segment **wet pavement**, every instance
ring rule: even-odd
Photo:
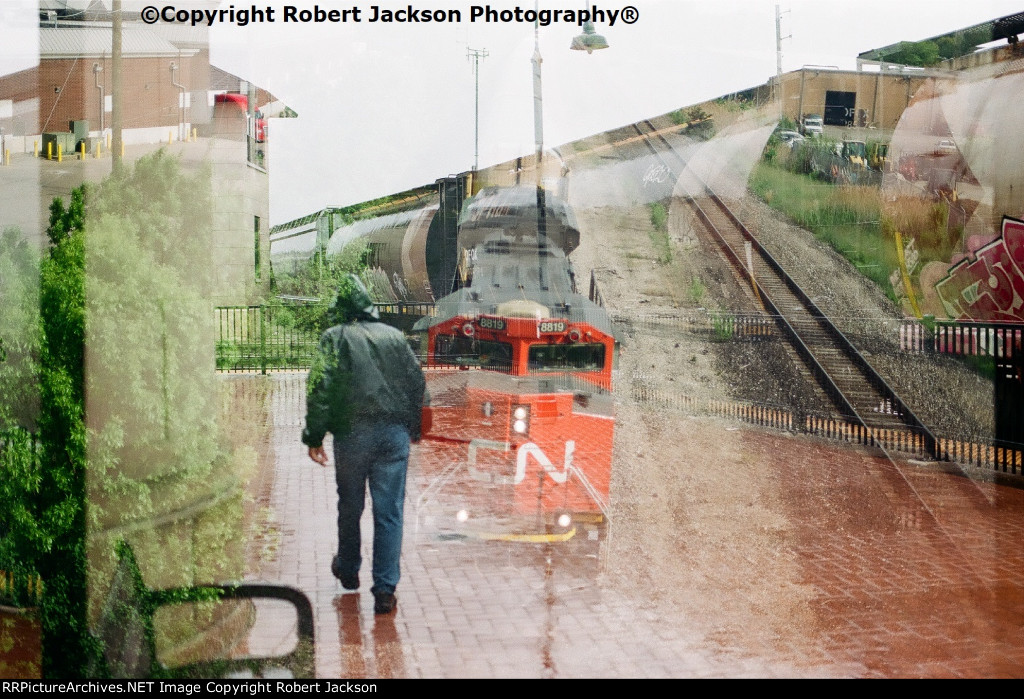
[[[303,424],[304,375],[284,374],[265,379],[235,376],[224,380],[272,382],[272,435],[266,447],[274,471],[259,499],[266,514],[255,537],[259,577],[296,586],[310,597],[316,616],[316,667],[319,678],[371,678],[1024,677],[1024,490],[922,463],[892,462],[871,451],[709,419],[654,414],[673,435],[671,445],[680,464],[645,463],[631,451],[628,469],[618,434],[611,496],[612,524],[597,541],[582,535],[563,542],[514,542],[455,535],[429,508],[447,493],[414,457],[410,467],[405,540],[396,613],[375,616],[369,580],[369,506],[365,515],[363,588],[344,595],[328,569],[336,545],[333,470],[312,464],[298,438]],[[663,503],[679,485],[684,512],[640,522],[630,514],[658,494],[639,495],[633,474],[667,468],[666,474],[680,473],[689,449],[709,441],[723,446],[706,457],[726,471],[734,467],[726,503],[702,508],[691,472],[679,484],[654,482]],[[630,414],[643,414],[643,406],[631,407],[618,430],[630,429]]]

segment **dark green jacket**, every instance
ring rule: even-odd
[[[425,379],[419,364],[401,331],[378,321],[357,320],[329,328],[321,337],[318,355],[310,371],[308,383],[306,426],[302,436],[303,443],[311,447],[321,446],[325,433],[329,431],[337,438],[344,437],[354,424],[396,423],[407,427],[414,442],[420,439],[422,408],[425,404]]]

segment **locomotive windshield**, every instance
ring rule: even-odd
[[[436,362],[443,364],[455,364],[467,366],[475,366],[500,371],[510,371],[512,366],[513,350],[512,345],[508,343],[476,339],[471,337],[446,335],[437,335],[436,340],[434,358]]]
[[[590,344],[534,344],[529,347],[528,360],[528,367],[531,372],[564,371],[599,371],[604,368],[605,354],[605,345],[597,343]]]

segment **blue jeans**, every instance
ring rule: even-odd
[[[338,573],[351,577],[358,573],[362,562],[360,521],[364,508],[366,487],[369,483],[374,524],[372,572],[374,593],[393,593],[399,580],[406,478],[410,447],[410,438],[407,428],[400,424],[356,424],[345,438],[334,440],[334,448],[338,501]]]

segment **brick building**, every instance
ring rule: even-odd
[[[261,128],[257,139],[255,114],[238,111],[238,102],[231,102],[239,118],[228,120],[214,118],[215,95],[229,91],[246,96],[251,112],[276,102],[274,96],[239,77],[210,65],[208,30],[178,25],[144,25],[126,13],[122,27],[120,124],[127,160],[152,150],[156,144],[172,144],[184,167],[210,166],[212,173],[213,212],[211,301],[218,306],[257,303],[262,297],[269,278],[269,130]],[[41,169],[26,168],[27,177],[39,180],[39,201],[29,202],[23,192],[1,205],[41,211],[36,225],[28,214],[5,216],[0,226],[18,222],[28,237],[41,240],[50,197],[65,196],[76,183],[103,176],[91,163],[101,163],[112,143],[113,26],[109,12],[95,2],[92,12],[68,10],[70,2],[42,3],[38,34],[39,59],[35,66],[0,77],[0,121],[5,147],[16,160],[40,155]],[[83,144],[90,163],[64,161],[62,171],[45,162],[44,134],[59,135],[79,153]],[[70,173],[70,180],[60,177],[58,171]],[[230,133],[221,127],[230,122]]]

